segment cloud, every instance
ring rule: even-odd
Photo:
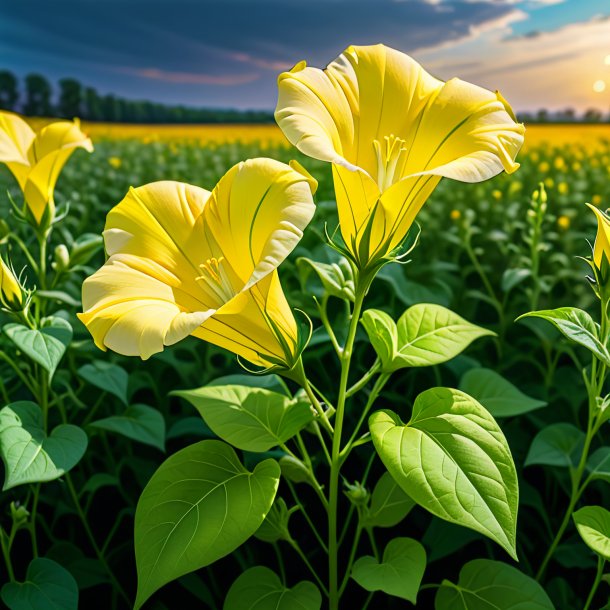
[[[175,72],[151,68],[136,69],[130,68],[122,68],[120,71],[137,77],[162,81],[167,83],[184,84],[207,85],[233,86],[253,82],[259,78],[259,74],[255,73],[251,73],[231,75],[215,75],[185,72]]]

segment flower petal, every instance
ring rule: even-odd
[[[595,265],[601,270],[604,254],[610,263],[610,219],[600,210],[594,206],[587,203],[588,207],[595,213],[598,223],[598,227],[594,247],[593,257]]]
[[[41,129],[32,142],[27,152],[27,157],[31,166],[33,166],[48,155],[57,151],[68,149],[83,148],[89,152],[93,151],[92,142],[80,128],[80,124],[78,120],[73,121],[57,121],[50,123]]]
[[[158,268],[160,277],[155,277],[129,265],[138,261],[133,257],[113,258],[108,259],[105,265],[85,281],[83,287],[83,313],[78,316],[91,333],[97,346],[102,350],[110,349],[126,356],[141,356],[143,360],[163,350],[164,346],[173,344],[191,334],[214,311],[190,312],[177,302],[178,293],[164,281],[162,268]]]
[[[205,321],[202,325],[194,331],[193,335],[237,354],[257,366],[268,367],[279,362],[284,362],[288,368],[292,367],[297,346],[298,336],[296,322],[282,290],[277,271],[273,271],[250,289],[241,293]]]
[[[0,111],[0,162],[5,163],[18,181],[21,188],[24,187],[26,177],[29,170],[29,164],[27,152],[31,144],[35,137],[35,133],[25,121],[20,117],[13,113],[5,111]]]
[[[318,183],[297,163],[290,166],[271,159],[257,158],[236,165],[222,178],[212,193],[203,213],[204,230],[209,241],[214,244],[215,257],[223,256],[242,283],[242,289],[246,290],[278,267],[302,238],[303,231],[316,211],[312,195]]]

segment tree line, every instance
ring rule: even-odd
[[[82,85],[78,80],[70,78],[61,79],[58,83],[58,93],[54,104],[53,88],[48,79],[39,74],[29,74],[23,80],[23,85],[21,91],[18,78],[11,72],[4,70],[0,72],[0,109],[19,112],[27,116],[60,117],[70,119],[77,117],[92,121],[135,123],[262,123],[273,122],[273,113],[269,111],[225,109],[217,108],[196,108],[179,105],[169,105],[142,100],[132,100],[119,97],[112,94],[100,95],[95,88]]]
[[[0,109],[16,111],[29,116],[56,116],[71,119],[75,117],[93,121],[136,123],[269,123],[274,121],[272,111],[207,108],[195,108],[182,105],[169,105],[142,100],[132,100],[119,97],[112,94],[101,95],[92,87],[83,86],[78,80],[70,78],[61,79],[58,83],[57,103],[53,104],[53,89],[48,79],[39,74],[29,74],[24,79],[21,93],[17,77],[11,72],[4,70],[0,72]],[[579,115],[574,109],[569,108],[554,113],[543,108],[533,113],[518,113],[519,120],[528,123],[565,123],[580,122],[591,123],[610,122],[610,114],[605,115],[597,109],[589,109]]]

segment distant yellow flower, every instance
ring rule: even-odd
[[[494,199],[498,200],[502,199],[503,194],[501,193],[503,192],[497,189],[494,189],[491,194]]]
[[[452,220],[456,221],[460,219],[461,217],[461,213],[459,210],[455,209],[451,211],[450,216]]]
[[[534,151],[529,154],[530,158],[534,163],[538,162],[539,158],[540,158],[538,153]]]
[[[314,212],[313,193],[318,183],[297,164],[291,166],[269,159],[255,159],[235,165],[219,182],[212,193],[198,187],[171,181],[157,182],[134,189],[108,214],[104,235],[108,261],[83,284],[83,313],[78,316],[90,331],[98,347],[145,359],[190,335],[200,338],[227,349],[257,365],[292,367],[297,359],[301,338],[293,315],[280,285],[277,268],[299,241]]]
[[[519,192],[523,187],[523,185],[520,181],[516,180],[512,180],[509,185],[509,193],[512,194]]]
[[[550,164],[546,161],[542,161],[544,162],[541,162],[538,168],[538,169],[541,173],[545,173],[549,171],[550,167]]]
[[[597,158],[594,157],[589,160],[589,165],[596,168],[599,167],[600,163],[598,158]]]
[[[108,159],[108,163],[115,169],[119,169],[122,165],[122,161],[119,157],[113,156]]]
[[[567,194],[569,190],[569,185],[565,182],[560,182],[558,185],[558,192],[561,194]]]
[[[600,206],[602,202],[602,198],[601,195],[597,194],[594,194],[592,197],[592,204],[599,207]]]
[[[576,172],[580,170],[582,167],[581,163],[577,161],[572,164],[572,170]]]
[[[563,158],[561,157],[556,157],[553,164],[555,169],[560,170],[564,169],[565,167],[565,162]]]
[[[550,177],[549,177],[544,180],[544,185],[548,188],[550,189],[554,187],[555,183],[554,179]]]
[[[455,78],[445,83],[433,77],[407,55],[382,45],[370,46],[351,46],[324,70],[308,67],[304,61],[279,76],[279,96],[275,117],[288,140],[302,152],[314,158],[332,163],[341,233],[349,254],[358,266],[363,268],[389,256],[403,241],[417,214],[442,177],[468,182],[480,182],[505,171],[512,173],[519,167],[514,160],[523,142],[524,126],[517,123],[510,108],[502,96]]]
[[[610,219],[607,215],[597,208],[587,203],[588,207],[593,211],[597,218],[598,224],[598,228],[594,246],[593,259],[596,266],[601,269],[602,263],[604,257],[610,262]]]
[[[19,283],[10,267],[0,257],[0,303],[3,307],[12,311],[21,311],[23,308],[23,293]]]
[[[570,218],[567,216],[563,215],[558,218],[557,223],[560,229],[565,230],[569,229],[570,225]]]
[[[43,224],[43,216],[46,223],[54,218],[54,190],[56,182],[64,165],[76,148],[81,147],[91,152],[93,148],[90,139],[82,132],[78,121],[58,121],[49,123],[36,134],[26,122],[17,115],[10,112],[0,111],[0,162],[5,163],[17,180],[23,193],[26,204],[37,224]]]

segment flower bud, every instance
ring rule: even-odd
[[[359,482],[353,484],[345,483],[345,495],[347,496],[351,503],[357,506],[364,506],[368,502],[369,494],[368,490]]]
[[[60,244],[55,248],[54,253],[54,269],[58,271],[62,271],[67,269],[70,264],[70,255],[67,246],[64,244]]]
[[[7,309],[15,312],[23,310],[23,290],[12,269],[0,257],[0,304]]]

